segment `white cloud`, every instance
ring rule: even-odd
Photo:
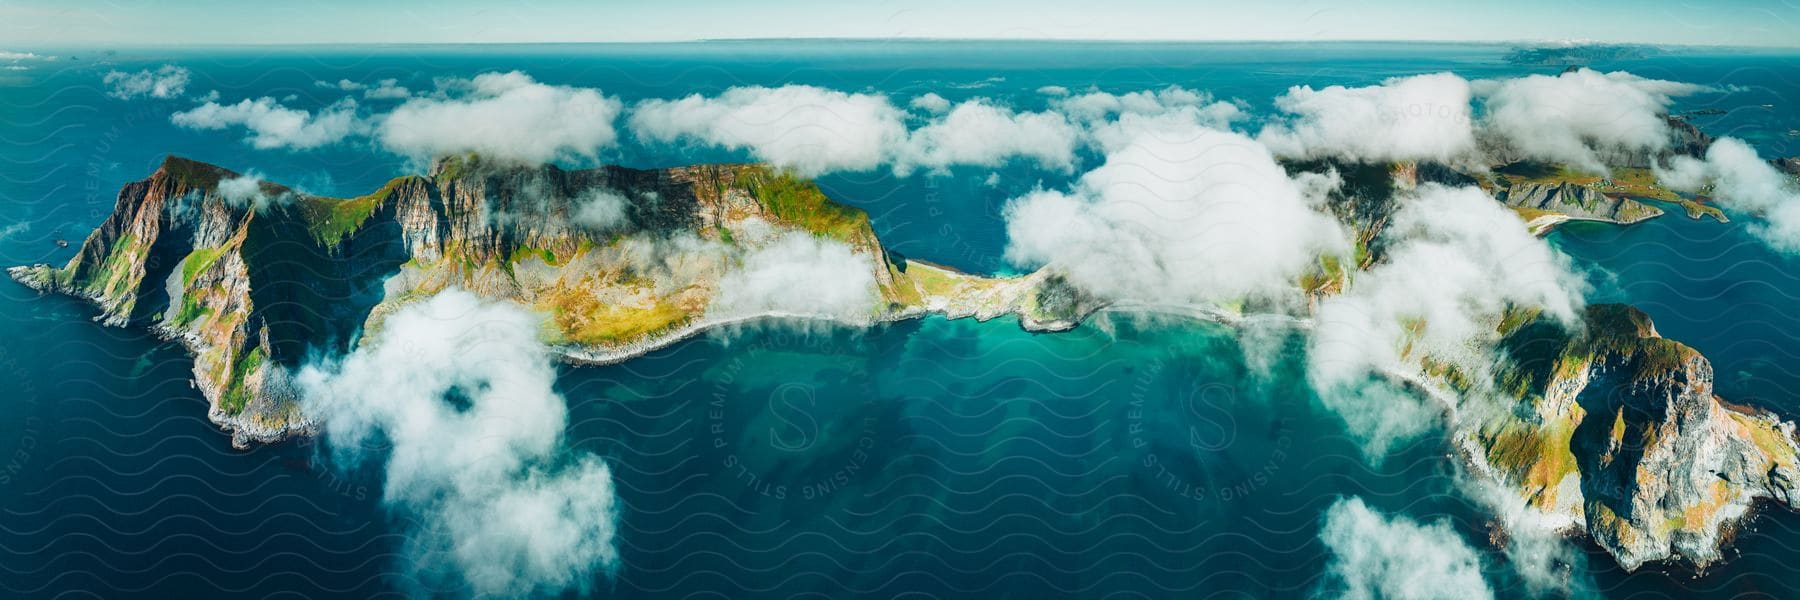
[[[184,93],[192,75],[188,69],[173,65],[164,65],[154,70],[142,70],[132,73],[113,70],[104,75],[102,82],[110,88],[109,95],[121,99],[130,99],[143,96],[161,99],[170,99],[178,97]]]
[[[291,201],[293,196],[287,192],[272,196],[264,189],[265,181],[260,174],[252,171],[236,177],[221,180],[216,187],[217,192],[229,205],[239,208],[248,207],[257,212],[263,212],[270,206]]]
[[[1240,108],[1231,103],[1214,101],[1209,94],[1185,89],[1178,86],[1172,86],[1159,90],[1148,90],[1117,94],[1093,91],[1061,99],[1053,105],[1076,121],[1096,125],[1124,115],[1156,116],[1174,113],[1194,114],[1204,126],[1223,129],[1244,116]]]
[[[1314,316],[1314,331],[1308,347],[1308,375],[1323,404],[1343,418],[1372,458],[1379,460],[1394,442],[1418,435],[1434,427],[1443,408],[1387,381],[1385,374],[1411,372],[1421,356],[1460,367],[1473,380],[1482,382],[1492,359],[1491,346],[1500,317],[1508,307],[1538,307],[1550,316],[1574,323],[1586,287],[1583,279],[1574,273],[1567,258],[1530,233],[1517,215],[1476,188],[1453,188],[1429,184],[1398,197],[1401,206],[1382,235],[1388,247],[1384,261],[1354,274],[1345,292],[1321,301]]]
[[[332,364],[306,367],[295,377],[308,412],[319,418],[336,457],[351,464],[375,460],[373,443],[386,442],[384,504],[409,516],[402,521],[412,527],[406,563],[426,579],[442,575],[447,562],[449,575],[468,584],[477,595],[519,596],[585,590],[596,573],[617,567],[618,557],[614,542],[617,512],[610,471],[598,457],[566,449],[567,403],[553,388],[555,373],[549,350],[537,340],[540,318],[512,305],[487,301],[453,288],[387,318],[377,340]]]
[[[1055,97],[1063,97],[1070,95],[1070,90],[1064,86],[1054,85],[1041,86],[1036,91],[1040,94]]]
[[[1294,281],[1323,253],[1346,253],[1346,239],[1336,222],[1315,208],[1323,200],[1318,188],[1291,179],[1262,145],[1242,135],[1208,127],[1213,119],[1201,105],[1189,104],[1152,117],[1131,112],[1095,131],[1095,140],[1106,157],[1103,165],[1083,175],[1069,191],[1037,191],[1010,202],[1005,209],[1009,242],[1006,257],[1021,266],[1045,265],[1066,275],[1076,286],[1102,297],[1143,302],[1186,304],[1281,296],[1295,289]]]
[[[933,92],[912,99],[910,106],[934,115],[916,130],[908,131],[905,124],[906,114],[881,95],[847,93],[791,84],[780,88],[750,87],[733,88],[716,97],[691,96],[675,100],[648,100],[637,105],[629,121],[635,133],[646,141],[668,143],[684,141],[748,152],[757,159],[810,176],[839,171],[865,172],[887,164],[902,176],[920,168],[938,170],[960,165],[994,167],[1016,158],[1030,159],[1047,168],[1071,169],[1081,130],[1056,112],[1017,112],[981,98],[954,105]]]
[[[266,197],[261,189],[263,179],[253,171],[238,177],[222,180],[218,183],[217,191],[226,200],[240,206],[250,204],[260,197]]]
[[[653,292],[658,295],[667,295],[692,286],[716,282],[732,263],[738,248],[714,239],[702,239],[690,231],[681,231],[665,236],[647,232],[638,232],[624,237],[620,246],[627,265],[635,272],[641,274],[653,284]],[[734,230],[734,235],[743,242],[749,232]]]
[[[1378,85],[1354,88],[1332,86],[1317,90],[1307,86],[1295,86],[1274,101],[1277,108],[1288,116],[1265,126],[1258,138],[1279,156],[1310,159],[1335,157],[1362,162],[1424,160],[1451,163],[1470,156],[1476,148],[1471,117],[1471,94],[1468,82],[1452,73],[1441,73],[1389,79]]]
[[[324,108],[316,115],[307,110],[287,108],[268,96],[253,100],[246,99],[229,106],[210,101],[192,109],[173,114],[170,119],[175,125],[192,129],[214,130],[242,127],[247,131],[247,142],[260,149],[284,148],[296,150],[310,149],[339,142],[349,136],[366,131],[368,126],[356,113],[357,103],[347,98]]]
[[[342,78],[338,82],[316,81],[315,85],[320,88],[337,90],[347,92],[361,92],[364,99],[404,99],[411,96],[411,91],[406,87],[399,85],[398,79],[392,78],[378,80],[374,85],[366,84]]]
[[[810,176],[833,171],[870,171],[886,161],[892,148],[905,139],[904,113],[892,105],[884,95],[852,94],[803,85],[789,85],[778,88],[735,87],[712,99],[695,94],[678,100],[648,100],[637,104],[628,122],[636,134],[646,141],[668,143],[682,141],[746,151],[760,160]]]
[[[575,200],[575,211],[572,218],[575,223],[594,231],[609,231],[627,224],[630,201],[618,192],[608,189],[595,188],[584,193]]]
[[[718,291],[709,310],[712,314],[729,317],[773,312],[830,318],[847,322],[867,322],[877,306],[875,263],[867,254],[858,253],[842,242],[821,238],[802,232],[790,232],[779,236],[770,243],[751,250],[742,257],[741,264],[721,278]]]
[[[365,89],[366,85],[346,79],[341,79],[335,83],[326,81],[316,81],[315,85],[320,88],[335,89],[342,91],[359,91]]]
[[[614,122],[622,109],[622,102],[596,90],[544,84],[519,71],[504,73],[484,73],[470,80],[447,81],[444,97],[410,99],[390,113],[379,126],[377,138],[388,150],[420,160],[471,151],[496,160],[533,164],[568,158],[596,159],[599,150],[614,144],[617,138]]]
[[[365,99],[382,100],[410,98],[411,90],[399,84],[397,79],[390,78],[378,81],[376,85],[365,90],[363,95]]]
[[[949,112],[912,132],[895,159],[895,172],[904,176],[914,168],[941,170],[953,165],[999,166],[1016,157],[1033,160],[1041,167],[1066,171],[1073,170],[1076,149],[1081,131],[1060,114],[1053,112],[1017,112],[980,99],[962,102]]]
[[[1480,556],[1445,522],[1422,524],[1403,516],[1388,517],[1371,509],[1359,498],[1339,499],[1327,509],[1319,536],[1333,557],[1327,567],[1331,596],[1355,600],[1381,598],[1404,600],[1444,598],[1460,600],[1491,599],[1495,595],[1482,576]]]
[[[1704,160],[1683,156],[1675,156],[1668,167],[1657,167],[1658,180],[1673,189],[1689,192],[1702,192],[1707,185],[1712,185],[1711,194],[1719,204],[1728,209],[1754,214],[1762,220],[1751,227],[1753,233],[1777,250],[1792,253],[1800,252],[1800,185],[1791,177],[1759,157],[1755,149],[1737,138],[1721,137],[1709,147]]]
[[[932,114],[940,114],[949,110],[951,106],[951,102],[936,93],[928,93],[914,98],[910,102],[910,106],[915,109],[923,110]]]
[[[1541,75],[1502,80],[1481,80],[1472,83],[1474,94],[1486,98],[1478,125],[1479,133],[1511,153],[1540,160],[1565,163],[1592,172],[1607,172],[1606,165],[1636,162],[1668,147],[1672,132],[1663,118],[1674,98],[1707,90],[1704,86],[1644,78],[1624,72],[1601,73],[1583,68],[1553,77]]]
[[[26,52],[0,51],[0,60],[13,61],[35,60],[44,58],[34,53]]]

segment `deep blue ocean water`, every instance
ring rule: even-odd
[[[594,582],[595,595],[631,597],[879,596],[958,597],[1312,596],[1329,557],[1317,537],[1321,511],[1344,494],[1419,520],[1445,519],[1484,554],[1487,580],[1504,594],[1522,593],[1503,556],[1486,544],[1490,519],[1456,488],[1445,443],[1421,439],[1372,467],[1301,382],[1297,350],[1273,365],[1248,365],[1234,331],[1219,326],[1113,317],[1062,335],[1029,335],[1007,320],[979,323],[928,319],[857,332],[796,333],[780,325],[695,339],[615,367],[563,367],[558,386],[571,403],[571,441],[609,459],[622,503],[619,573]],[[167,117],[193,102],[106,98],[102,73],[177,64],[193,70],[192,95],[217,88],[223,99],[296,96],[289,105],[318,108],[343,96],[313,82],[394,78],[418,90],[435,77],[520,69],[545,82],[596,87],[627,101],[717,92],[733,85],[803,83],[850,91],[998,98],[1025,109],[1043,106],[1040,85],[1122,92],[1176,85],[1246,101],[1257,112],[1289,85],[1359,84],[1448,68],[1470,78],[1556,70],[1505,64],[1501,47],[1421,44],[1235,45],[1141,44],[739,42],[653,45],[39,51],[60,57],[0,77],[0,263],[65,262],[73,251],[52,244],[59,237],[77,242],[110,211],[116,189],[151,172],[165,154],[180,154],[336,196],[362,194],[407,169],[402,160],[353,143],[310,152],[255,151],[230,132],[181,131]],[[336,471],[309,441],[235,451],[207,420],[183,351],[140,330],[99,327],[85,304],[0,284],[0,596],[365,597],[405,593],[404,525],[380,507],[380,473]],[[1571,226],[1550,239],[1591,271],[1597,300],[1626,300],[1647,309],[1665,335],[1692,344],[1715,362],[1719,394],[1800,417],[1794,355],[1796,260],[1768,251],[1741,227],[1669,217],[1633,227]],[[991,187],[982,169],[900,178],[885,173],[833,175],[820,180],[832,197],[867,208],[890,249],[981,273],[1006,271],[1001,203],[1035,186],[1059,187],[1074,175],[1010,166]],[[1677,110],[1722,109],[1695,122],[1712,134],[1747,138],[1767,156],[1800,154],[1799,126],[1800,60],[1790,55],[1717,51],[1683,53],[1597,67],[1733,89],[1685,99]],[[1788,565],[1800,557],[1800,517],[1773,511],[1737,537],[1731,560],[1704,573],[1652,566],[1627,575],[1588,543],[1582,573],[1603,596],[1797,595]],[[745,157],[627,143],[602,158],[644,168]]]

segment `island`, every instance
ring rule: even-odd
[[[864,211],[832,201],[811,181],[761,165],[703,165],[645,170],[608,166],[584,170],[505,164],[465,155],[440,158],[425,175],[398,177],[371,194],[347,199],[315,196],[203,163],[170,156],[150,177],[123,187],[113,212],[67,264],[13,267],[12,278],[41,292],[73,295],[94,303],[105,325],[146,326],[185,345],[194,357],[194,381],[210,403],[209,415],[241,446],[316,432],[288,378],[306,357],[342,353],[380,336],[382,320],[397,309],[454,287],[546,314],[543,339],[571,363],[609,363],[626,360],[721,325],[769,317],[829,318],[863,324],[932,315],[976,319],[1013,318],[1027,330],[1053,332],[1075,327],[1095,311],[1131,309],[1068,284],[1052,266],[1019,276],[977,276],[886,252]],[[1589,306],[1583,327],[1569,327],[1520,309],[1493,324],[1503,353],[1490,373],[1468,373],[1415,356],[1424,380],[1403,383],[1454,393],[1502,389],[1507,411],[1451,416],[1452,440],[1476,475],[1502,485],[1561,532],[1588,534],[1629,570],[1656,560],[1683,559],[1702,566],[1720,558],[1720,543],[1759,501],[1799,507],[1792,492],[1800,459],[1793,422],[1713,396],[1711,365],[1693,349],[1659,336],[1647,315],[1626,305]],[[1294,285],[1314,302],[1342,292],[1358,272],[1381,263],[1381,236],[1403,190],[1428,182],[1482,187],[1541,233],[1570,219],[1630,224],[1663,214],[1634,197],[1655,198],[1661,190],[1644,170],[1621,169],[1607,179],[1558,166],[1502,163],[1480,173],[1421,163],[1358,164],[1317,161],[1283,165],[1291,171],[1337,172],[1343,181],[1325,208],[1354,234],[1355,256],[1325,261]],[[729,277],[754,253],[795,237],[848,250],[872,287],[867,305],[829,316],[784,306],[726,307]],[[1244,315],[1244,307],[1200,306],[1191,313],[1229,323]],[[1694,219],[1717,211],[1690,198]]]
[[[1662,52],[1658,47],[1644,45],[1619,44],[1566,44],[1515,48],[1506,55],[1504,61],[1516,65],[1569,66],[1613,61],[1634,60],[1654,56]]]
[[[397,308],[455,286],[548,314],[546,341],[572,363],[613,363],[660,348],[716,326],[762,317],[811,317],[776,307],[746,313],[709,310],[736,251],[763,246],[791,231],[840,243],[864,259],[878,293],[860,317],[873,323],[931,314],[986,319],[1015,314],[1028,330],[1070,329],[1091,303],[1047,272],[1012,278],[986,278],[888,254],[879,244],[864,211],[829,201],[814,183],[758,165],[709,165],[653,170],[608,167],[578,171],[488,163],[473,155],[436,160],[428,175],[395,178],[373,193],[349,199],[313,196],[196,161],[171,156],[149,177],[121,189],[114,211],[65,266],[35,265],[10,269],[13,278],[33,288],[86,298],[101,309],[97,319],[108,325],[146,324],[165,337],[181,341],[195,357],[195,384],[211,403],[210,419],[230,431],[237,446],[312,432],[316,424],[300,411],[287,376],[312,352],[346,352]],[[610,222],[596,226],[583,222],[584,202],[612,202]],[[696,247],[689,256],[663,257],[657,245]],[[677,269],[665,269],[664,258],[684,261]]]

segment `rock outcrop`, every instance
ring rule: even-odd
[[[1800,177],[1800,156],[1789,157],[1776,159],[1771,161],[1776,167],[1791,176]]]
[[[1688,118],[1681,116],[1665,116],[1665,121],[1673,133],[1671,141],[1667,151],[1670,155],[1677,155],[1700,159],[1704,159],[1707,150],[1713,142],[1713,138],[1693,124]]]
[[[13,278],[35,289],[78,296],[94,303],[107,325],[143,324],[184,343],[195,356],[195,384],[211,402],[210,418],[232,432],[235,445],[278,440],[314,428],[287,385],[290,372],[310,357],[344,352],[397,308],[454,286],[535,309],[548,316],[547,341],[574,361],[614,362],[663,346],[717,325],[770,315],[878,321],[937,314],[984,319],[1016,314],[1027,329],[1066,330],[1099,303],[1064,288],[1048,272],[1013,278],[985,278],[891,256],[880,245],[863,211],[833,202],[808,181],[756,165],[705,165],[654,170],[605,167],[578,171],[490,164],[468,155],[437,161],[427,176],[398,177],[370,195],[342,199],[315,196],[174,156],[149,177],[122,188],[113,212],[65,266],[35,265],[9,269]],[[820,315],[760,307],[716,306],[720,281],[754,251],[792,234],[842,245],[870,268],[872,301],[845,314]]]
[[[1566,220],[1583,220],[1622,224],[1632,224],[1662,215],[1663,211],[1628,198],[1609,196],[1589,187],[1566,183],[1517,183],[1500,192],[1498,199],[1512,207],[1556,215]]]
[[[1647,315],[1623,304],[1589,306],[1584,324],[1575,331],[1550,321],[1531,321],[1508,334],[1501,345],[1504,357],[1496,385],[1519,402],[1508,411],[1491,417],[1464,432],[1464,447],[1480,470],[1518,490],[1527,505],[1554,518],[1545,521],[1581,528],[1629,570],[1651,561],[1681,558],[1701,566],[1720,559],[1720,542],[1760,499],[1800,508],[1793,494],[1800,460],[1793,424],[1766,412],[1726,403],[1713,395],[1711,363],[1691,348],[1659,336]]]

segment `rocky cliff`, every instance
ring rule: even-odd
[[[1800,508],[1792,493],[1800,457],[1792,424],[1764,411],[1726,403],[1713,395],[1711,363],[1691,348],[1659,336],[1647,314],[1621,304],[1589,306],[1584,323],[1573,330],[1551,321],[1528,321],[1504,337],[1496,387],[1518,402],[1508,411],[1479,420],[1462,433],[1463,447],[1480,470],[1516,489],[1528,506],[1554,518],[1546,521],[1584,530],[1629,570],[1651,561],[1681,557],[1702,566],[1720,558],[1720,543],[1760,499]]]
[[[1800,177],[1800,155],[1793,157],[1789,157],[1776,159],[1772,159],[1772,163],[1777,168],[1790,175],[1796,177]]]
[[[1672,133],[1672,137],[1668,152],[1672,155],[1686,156],[1698,159],[1703,159],[1707,150],[1713,142],[1713,138],[1691,122],[1688,118],[1681,116],[1664,116],[1665,121],[1669,126]],[[1647,163],[1633,166],[1649,166]]]
[[[1568,183],[1550,183],[1518,182],[1499,192],[1498,199],[1521,212],[1530,221],[1547,216],[1555,217],[1561,220],[1581,220],[1623,224],[1632,224],[1662,215],[1663,211],[1629,198],[1608,196],[1590,187]]]
[[[181,340],[195,355],[194,382],[211,403],[210,417],[234,434],[235,441],[270,440],[310,429],[311,424],[294,406],[280,363],[298,361],[307,343],[328,344],[345,338],[333,317],[342,316],[341,307],[325,299],[349,296],[355,271],[369,257],[353,249],[316,243],[304,203],[280,204],[257,210],[257,199],[291,197],[293,192],[277,185],[260,183],[210,165],[170,157],[150,178],[123,187],[111,216],[85,240],[76,256],[63,268],[40,265],[10,269],[13,278],[38,290],[65,293],[88,299],[101,309],[97,319],[109,325],[148,324],[165,336]],[[218,189],[227,180],[248,184],[229,197]]]
[[[572,361],[613,362],[660,347],[719,324],[776,315],[874,321],[934,314],[985,319],[1015,314],[1028,329],[1064,330],[1096,305],[1046,273],[1014,278],[984,278],[888,255],[877,240],[863,211],[833,202],[808,181],[755,165],[708,165],[652,170],[607,167],[585,170],[495,165],[467,155],[438,161],[427,175],[396,178],[371,194],[353,198],[322,198],[173,156],[148,178],[122,188],[113,212],[65,266],[35,265],[10,269],[13,278],[40,291],[70,294],[93,301],[106,325],[143,324],[184,343],[195,356],[195,384],[211,402],[211,419],[232,432],[236,444],[275,440],[312,429],[287,384],[287,374],[309,356],[344,352],[396,308],[453,286],[534,308],[550,317],[546,339]],[[719,281],[742,267],[749,254],[793,236],[844,248],[869,270],[869,303],[825,315],[753,305],[721,306]]]

